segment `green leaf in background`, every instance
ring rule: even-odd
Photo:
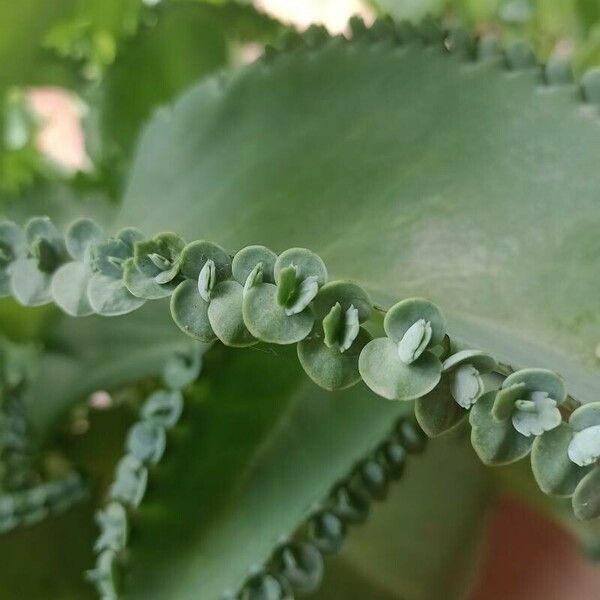
[[[483,540],[490,497],[490,490],[487,475],[479,462],[465,443],[465,427],[456,430],[442,439],[431,441],[422,456],[408,458],[405,476],[392,486],[390,494],[381,505],[375,505],[366,526],[350,530],[340,555],[326,561],[325,579],[321,591],[315,595],[315,600],[378,598],[404,598],[412,600],[428,600],[440,598],[456,600],[468,597],[476,573]],[[346,595],[329,584],[329,569],[338,567],[356,573],[359,579],[369,582],[370,592],[364,596],[354,595],[349,589]],[[435,495],[443,489],[443,503]]]
[[[261,242],[279,252],[294,244],[310,248],[324,259],[333,278],[353,278],[383,305],[411,295],[423,295],[438,303],[447,315],[449,333],[513,366],[544,366],[562,374],[572,395],[583,401],[596,400],[600,389],[600,366],[594,352],[600,338],[597,299],[600,295],[597,193],[600,181],[594,158],[599,147],[595,110],[582,110],[572,86],[540,87],[538,69],[509,72],[495,59],[472,64],[461,56],[415,43],[397,47],[391,41],[346,43],[336,38],[319,50],[299,50],[239,70],[228,79],[210,79],[183,96],[170,111],[156,116],[143,136],[118,223],[136,223],[149,233],[169,227],[185,236],[210,238],[232,251],[250,243]]]
[[[168,446],[164,461],[151,478],[151,486],[136,518],[136,537],[131,546],[131,560],[124,592],[127,598],[197,598],[199,593],[208,600],[218,599],[228,590],[234,592],[253,566],[263,564],[279,541],[287,537],[306,519],[312,507],[327,496],[335,481],[351,472],[354,462],[373,449],[391,428],[395,417],[408,410],[404,403],[389,403],[372,395],[362,384],[342,393],[329,393],[319,389],[306,378],[289,348],[273,353],[253,349],[229,351],[218,347],[206,356],[203,375]],[[397,572],[367,560],[364,566],[368,577],[391,578],[386,584],[403,582],[398,591],[417,589],[416,598],[431,598],[436,586],[452,588],[471,567],[471,540],[477,537],[487,497],[483,469],[461,441],[452,440],[415,460],[407,479],[398,483],[399,492],[390,504],[397,511],[390,518],[398,523],[386,525],[388,538],[410,554]],[[439,554],[430,557],[429,567],[434,568],[439,578],[409,578],[411,566],[431,544],[420,547],[416,542],[421,524],[437,541]],[[439,462],[443,459],[448,483],[446,509],[453,519],[441,514],[432,515],[433,487],[439,485]],[[464,563],[448,570],[448,557],[459,547],[469,546],[464,552]],[[378,552],[371,546],[370,555],[374,561]],[[431,500],[423,501],[421,494],[429,494]],[[417,528],[407,536],[408,525]],[[380,509],[372,507],[375,520]]]
[[[171,101],[203,76],[227,65],[230,59],[230,40],[235,39],[258,41],[271,41],[282,28],[277,22],[256,12],[253,8],[230,3],[217,6],[194,0],[171,0],[163,2],[148,14],[136,35],[122,44],[118,59],[95,89],[90,90],[91,113],[87,121],[88,137],[88,150],[93,158],[105,168],[110,178],[122,179],[127,171],[140,129],[156,108]]]
[[[112,319],[104,317],[92,316],[77,320],[63,317],[48,336],[48,347],[40,368],[40,373],[31,393],[35,401],[30,408],[29,415],[32,427],[38,438],[48,438],[75,403],[83,401],[95,390],[109,390],[159,374],[166,360],[176,352],[185,350],[190,344],[189,339],[182,335],[169,317],[168,303],[157,301],[144,306],[130,315]]]

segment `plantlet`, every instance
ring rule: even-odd
[[[465,597],[465,588],[449,591],[442,563],[454,573],[471,572],[475,557],[464,540],[477,540],[492,488],[518,470],[483,471],[528,458],[536,485],[531,500],[579,532],[590,549],[599,539],[593,520],[600,517],[600,391],[596,350],[600,336],[597,315],[598,283],[597,134],[598,71],[590,71],[577,85],[564,64],[553,60],[541,68],[528,46],[520,43],[503,50],[496,40],[472,37],[462,28],[445,29],[431,18],[416,26],[383,18],[369,27],[353,18],[349,37],[333,36],[315,25],[301,35],[289,30],[254,63],[209,78],[151,117],[136,147],[105,124],[101,134],[122,159],[105,152],[103,165],[116,161],[127,180],[120,203],[104,215],[78,205],[44,218],[21,206],[0,223],[0,291],[8,309],[31,316],[33,329],[1,345],[0,464],[0,531],[36,524],[23,534],[43,538],[61,511],[60,541],[83,568],[59,574],[57,597],[88,597],[94,590],[80,581],[84,567],[100,598],[284,599],[318,592],[327,578],[329,554],[361,561],[361,571],[389,584],[406,598]],[[402,542],[411,561],[429,566],[423,578],[408,563],[386,567],[369,549],[387,538]],[[119,57],[100,79],[107,103],[118,84],[140,75],[136,66],[119,75]],[[146,13],[175,22],[185,39],[184,2]],[[341,578],[340,597],[353,598],[354,569]],[[101,411],[88,396],[106,389],[111,410]],[[81,525],[82,513],[89,530],[92,508],[98,529],[92,534]],[[100,124],[112,112],[92,104]],[[370,516],[394,510],[383,526]],[[568,515],[552,497],[569,498]],[[123,183],[100,179],[93,184],[102,188]],[[39,579],[33,578],[31,595],[40,598]]]

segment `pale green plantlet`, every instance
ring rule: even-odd
[[[556,427],[561,423],[562,419],[556,400],[550,398],[547,392],[531,392],[529,400],[517,400],[515,403],[515,409],[512,415],[512,421],[514,428],[524,436],[539,435]]]
[[[116,476],[110,490],[110,498],[123,502],[133,508],[137,508],[144,496],[147,484],[148,476],[148,470],[139,459],[130,454],[126,454],[119,462],[116,468]]]
[[[431,341],[432,333],[431,323],[423,319],[419,319],[408,329],[398,344],[398,354],[401,360],[406,364],[410,364],[420,357]]]
[[[249,289],[261,283],[263,283],[264,279],[263,263],[259,262],[252,270],[245,279],[243,291],[243,297],[245,297]]]
[[[210,302],[212,291],[216,283],[216,267],[213,260],[211,259],[206,261],[199,274],[197,284],[200,295],[205,302]]]
[[[336,347],[342,353],[349,349],[359,333],[360,326],[358,314],[358,311],[352,304],[344,313],[340,304],[338,301],[323,320],[324,342],[327,347]]]
[[[96,521],[102,531],[94,545],[94,552],[100,552],[109,549],[117,552],[122,550],[126,547],[128,535],[128,524],[126,511],[122,505],[118,502],[112,501],[104,509],[96,512]]]
[[[483,392],[484,388],[483,382],[478,370],[470,364],[465,364],[458,367],[454,373],[451,381],[450,390],[453,397],[459,405],[466,409],[470,408]]]
[[[126,441],[126,448],[129,453],[136,458],[143,464],[156,464],[161,459],[166,447],[166,436],[164,427],[151,421],[140,421],[132,426],[128,433]]]
[[[574,433],[572,440],[568,447],[568,455],[571,461],[577,465],[582,466],[587,466],[596,463],[600,457],[600,425],[596,425]]]

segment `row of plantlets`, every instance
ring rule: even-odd
[[[383,398],[395,401],[415,400],[415,416],[428,436],[438,436],[468,417],[472,429],[471,438],[474,449],[486,464],[507,464],[531,455],[533,471],[540,488],[548,494],[571,497],[576,517],[584,520],[600,515],[600,471],[596,464],[600,454],[600,402],[580,406],[568,394],[561,376],[544,369],[526,369],[513,372],[503,379],[496,377],[501,369],[487,352],[459,347],[447,334],[444,316],[436,305],[422,298],[404,299],[386,310],[373,306],[366,291],[352,281],[328,281],[327,267],[318,255],[304,248],[291,248],[278,255],[262,245],[247,246],[232,255],[213,242],[201,240],[188,243],[174,233],[162,233],[148,240],[137,230],[129,227],[106,239],[99,226],[89,219],[78,220],[62,235],[48,218],[32,218],[23,229],[8,221],[0,225],[2,293],[11,294],[23,305],[38,305],[54,301],[66,312],[77,317],[94,313],[110,317],[131,312],[147,301],[170,296],[171,316],[180,329],[192,338],[206,342],[218,340],[230,347],[248,347],[263,341],[270,344],[297,344],[298,359],[311,380],[328,390],[344,389],[361,381]],[[429,393],[440,384],[448,388],[444,400],[434,399]]]

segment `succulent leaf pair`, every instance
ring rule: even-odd
[[[466,418],[469,410],[485,392],[485,386],[482,376],[495,370],[497,365],[495,360],[487,353],[477,350],[468,349],[459,351],[445,358],[442,364],[442,379],[438,387],[428,394],[417,399],[415,405],[415,415],[420,425],[431,438],[448,431]]]
[[[330,390],[343,389],[357,383],[361,377],[359,370],[359,357],[361,352],[371,339],[371,335],[361,326],[371,316],[372,304],[368,295],[361,287],[351,281],[334,281],[324,285],[319,291],[313,303],[315,322],[311,333],[298,343],[297,350],[299,360],[306,373],[320,386]]]
[[[582,405],[571,413],[568,422],[561,423],[558,427],[544,433],[534,441],[531,458],[533,472],[539,486],[545,493],[572,498],[573,509],[576,516],[581,519],[588,519],[600,516],[600,467],[598,463],[600,456],[600,402]]]
[[[473,407],[470,413],[470,420],[472,427],[472,444],[485,464],[504,464],[516,461],[529,454],[536,436],[556,428],[561,424],[562,417],[558,408],[566,399],[567,395],[563,380],[553,372],[543,369],[526,369],[516,372],[507,377],[499,390],[484,394]]]
[[[432,350],[436,346],[442,344],[445,336],[445,321],[439,309],[429,301],[419,298],[411,298],[402,301],[391,307],[384,319],[384,327],[387,337],[373,339],[362,350],[359,361],[359,369],[364,381],[375,393],[392,400],[411,400],[423,396],[432,390],[440,381],[442,370],[442,363]]]
[[[64,240],[56,228],[47,217],[35,217],[30,219],[22,232],[13,222],[4,222],[0,224],[0,267],[3,296],[10,290],[20,303],[29,306],[43,305],[52,301],[51,289],[52,275],[67,258],[67,250]],[[10,285],[6,284],[10,277]]]

